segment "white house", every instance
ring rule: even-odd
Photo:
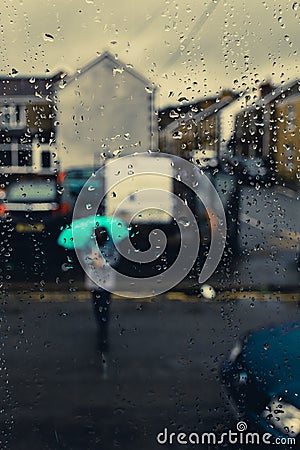
[[[58,156],[55,152],[56,130],[56,83],[60,80],[61,72],[49,77],[0,77],[0,177],[6,179],[6,175],[31,174],[49,175],[55,173],[59,166]]]
[[[59,148],[60,161],[63,168],[89,166],[97,166],[103,162],[103,155],[114,156],[119,154],[123,155],[157,148],[157,127],[154,112],[154,94],[155,90],[150,82],[109,53],[105,52],[98,58],[80,70],[76,74],[65,79],[64,87],[58,91],[59,105],[59,120],[57,144]]]

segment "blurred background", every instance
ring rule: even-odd
[[[298,402],[299,382],[298,347],[300,244],[299,234],[300,126],[300,80],[298,67],[300,3],[293,1],[187,1],[133,1],[63,0],[57,4],[44,0],[38,5],[32,0],[16,2],[4,0],[1,15],[0,128],[1,356],[1,448],[20,449],[157,448],[157,434],[167,428],[169,432],[200,433],[234,430],[241,417],[252,431],[269,432],[287,449],[300,431]],[[109,352],[99,352],[91,302],[92,292],[85,287],[84,273],[74,249],[65,249],[56,242],[61,231],[71,224],[76,203],[82,204],[81,218],[96,213],[104,217],[116,214],[127,226],[132,246],[119,258],[117,269],[130,280],[116,285],[110,298]],[[213,231],[221,225],[215,202],[201,182],[203,173],[216,190],[225,214],[226,228],[219,241],[224,251],[211,276],[201,282],[200,273],[211,260],[209,253]],[[199,232],[201,239],[195,258],[185,261],[169,287],[167,270],[175,263],[182,242],[181,229],[185,229],[184,248],[194,250]],[[281,400],[293,422],[278,421],[272,416],[273,406]],[[156,276],[152,296],[133,279],[148,280]],[[153,259],[143,264],[143,254],[151,248],[150,235],[156,237]],[[169,195],[163,197],[156,191],[147,197],[140,194],[146,189],[159,188]],[[204,448],[222,448],[214,440],[202,443]],[[190,212],[179,212],[175,198]],[[165,233],[167,244],[157,234],[157,228]],[[176,439],[166,447],[182,447]],[[142,154],[141,166],[137,163],[136,154]],[[183,181],[192,179],[192,189]],[[247,335],[252,329],[262,333]],[[296,320],[294,327],[284,325]]]

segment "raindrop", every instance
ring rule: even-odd
[[[183,133],[180,131],[176,131],[178,132],[173,133],[172,137],[174,138],[172,139],[182,139]]]
[[[53,42],[54,40],[54,36],[48,33],[44,33],[43,37],[44,41]]]
[[[64,88],[66,85],[67,84],[65,80],[61,80],[58,85],[60,89],[64,89]]]
[[[187,217],[181,217],[178,219],[178,223],[184,226],[184,227],[188,227],[190,224],[190,222]]]
[[[178,112],[174,111],[176,110],[171,110],[169,114],[169,117],[172,118],[178,118],[179,116]]]
[[[91,210],[92,208],[92,206],[89,202],[87,205],[86,203],[86,208],[87,210]]]
[[[268,350],[270,346],[270,344],[269,343],[265,343],[264,346],[264,350]]]
[[[207,284],[203,284],[200,289],[200,293],[204,298],[208,299],[212,299],[216,297],[216,293],[215,289],[211,286]]]

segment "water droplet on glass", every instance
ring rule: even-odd
[[[213,287],[207,284],[203,284],[200,289],[200,293],[203,297],[208,299],[212,299],[216,297],[216,292]]]
[[[169,114],[169,117],[172,118],[178,118],[179,116],[178,112],[174,111],[176,110],[171,110]]]
[[[43,37],[44,41],[53,42],[54,40],[54,36],[48,33],[44,33]]]
[[[178,224],[180,224],[184,226],[184,227],[188,227],[190,224],[190,222],[187,217],[180,217],[178,220]]]

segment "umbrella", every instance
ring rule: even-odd
[[[110,239],[115,243],[117,243],[129,236],[129,232],[128,228],[124,222],[118,218],[106,216],[92,216],[75,220],[72,223],[62,230],[57,240],[59,245],[67,249],[80,249],[87,245],[94,234],[94,230],[99,227],[102,227],[106,229]]]

